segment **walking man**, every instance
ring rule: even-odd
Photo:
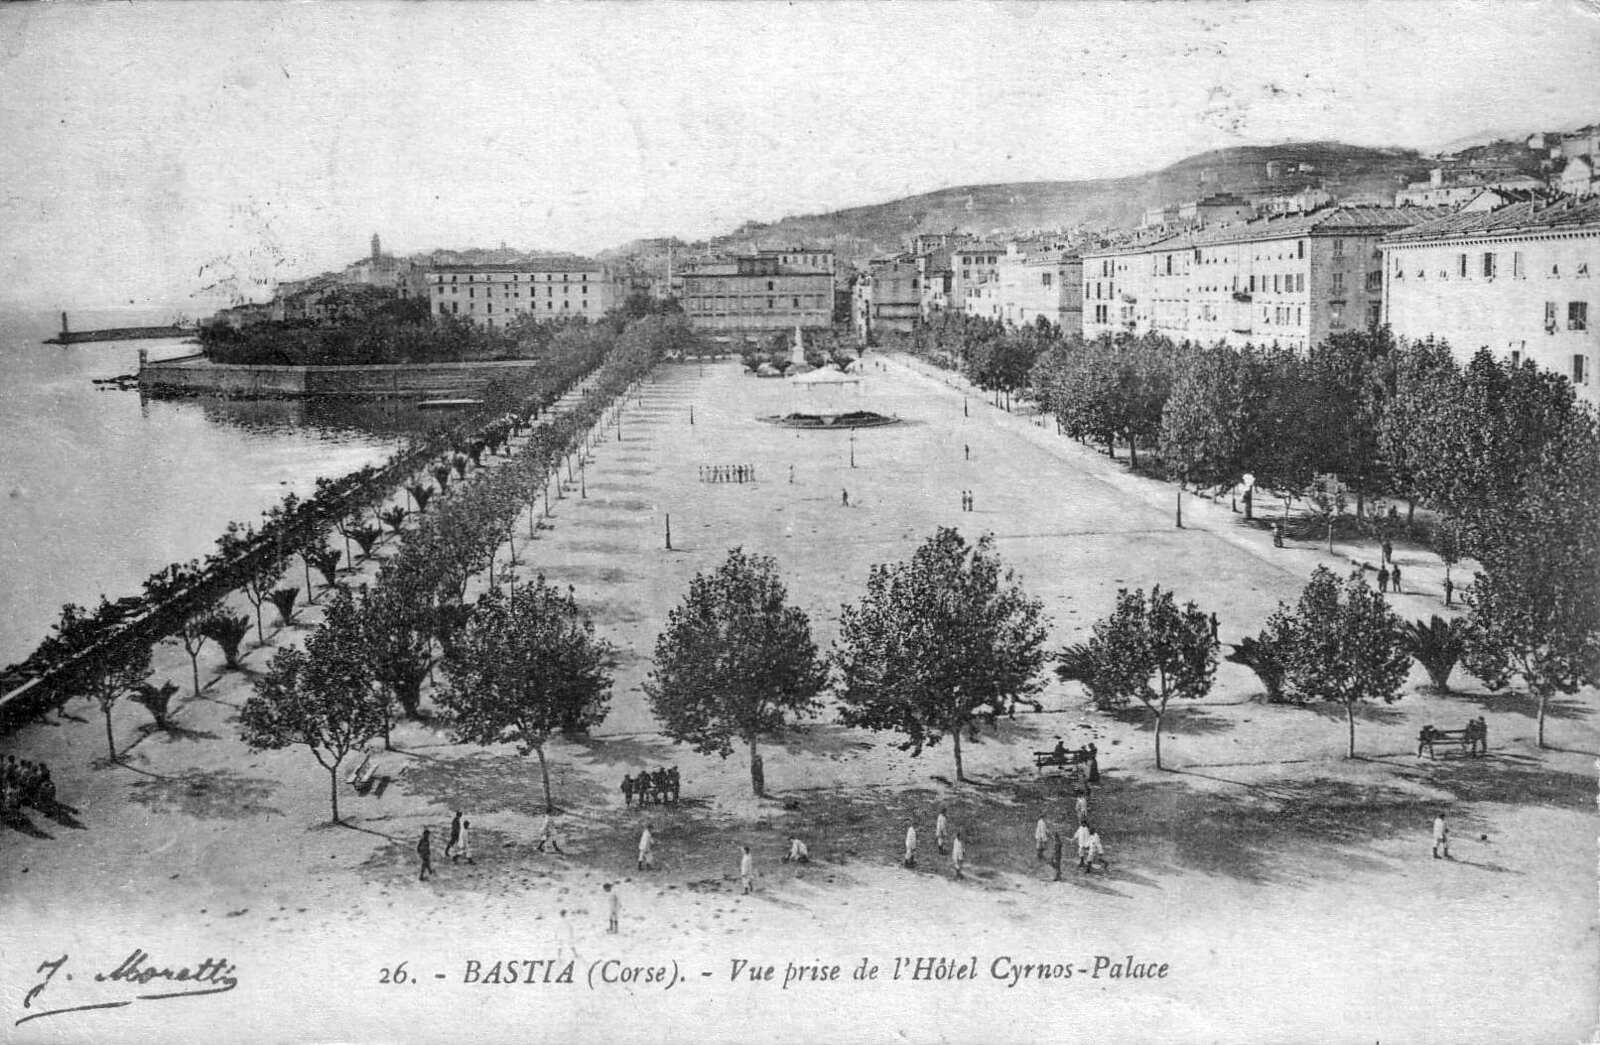
[[[1395,593],[1399,594],[1403,593],[1401,585],[1401,568],[1399,564],[1394,564],[1391,571],[1392,586]]]
[[[459,844],[456,853],[452,857],[452,863],[456,862],[458,858],[464,858],[470,865],[475,863],[471,855],[470,842],[471,829],[469,820],[463,819],[461,825]]]
[[[1387,593],[1390,575],[1389,569],[1386,564],[1381,564],[1377,575],[1378,585],[1380,593]]]
[[[951,862],[953,870],[953,877],[958,880],[963,878],[963,867],[965,852],[964,844],[958,831],[953,837],[951,851]]]
[[[940,853],[944,853],[948,840],[948,825],[945,810],[941,807],[937,816],[935,825],[936,847]]]
[[[1435,859],[1443,858],[1450,859],[1449,846],[1449,834],[1444,815],[1440,813],[1436,817],[1433,824],[1433,845],[1432,854]]]
[[[842,503],[842,507],[849,507],[849,498],[847,489],[842,489],[841,493]]]
[[[1083,789],[1079,791],[1075,799],[1075,809],[1078,821],[1081,825],[1086,822],[1088,817],[1088,798],[1089,790],[1087,784]]]
[[[1035,833],[1036,853],[1036,859],[1044,860],[1045,850],[1050,834],[1045,816],[1041,814],[1036,823]]]
[[[419,881],[425,880],[434,873],[431,861],[431,835],[429,827],[424,827],[417,847],[420,863]]]
[[[608,882],[602,887],[608,895],[608,902],[609,912],[607,933],[615,934],[619,931],[620,897],[618,891],[614,889],[613,884]]]
[[[905,837],[905,850],[903,860],[903,866],[910,868],[915,867],[915,860],[917,844],[917,835],[913,821],[907,820],[907,827]]]
[[[742,893],[748,895],[752,893],[753,871],[753,858],[749,846],[742,846],[742,854],[740,860],[740,874]]]
[[[446,847],[443,852],[446,857],[451,857],[454,849],[460,844],[462,815],[461,811],[457,810],[454,814]]]
[[[653,840],[650,826],[647,822],[642,830],[638,845],[638,857],[637,870],[654,869]]]
[[[625,808],[631,807],[635,787],[635,783],[631,774],[625,774],[621,784],[621,789],[625,803]]]
[[[1382,543],[1381,547],[1382,553],[1382,562],[1387,563],[1392,562],[1392,557],[1393,547],[1391,542],[1386,537]]]
[[[1088,852],[1084,869],[1086,873],[1091,873],[1096,862],[1101,865],[1102,870],[1108,870],[1108,865],[1105,860],[1103,844],[1098,833],[1091,828],[1088,843]]]
[[[970,460],[970,444],[964,444],[964,460]]]

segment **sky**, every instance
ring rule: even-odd
[[[1152,170],[1213,147],[1320,139],[1434,150],[1468,137],[1600,122],[1600,4],[1568,1],[1309,3],[454,3],[55,3],[0,6],[0,305],[44,309],[130,305],[207,311],[235,292],[263,299],[271,282],[337,267],[364,254],[375,231],[390,252],[485,246],[594,252],[642,236],[707,237],[739,226],[965,184],[1115,176]]]

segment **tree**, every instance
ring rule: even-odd
[[[193,686],[193,696],[199,697],[201,690],[198,669],[198,657],[208,637],[206,633],[206,622],[219,611],[215,603],[200,606],[186,616],[177,631],[177,636],[191,662]]]
[[[546,584],[542,576],[533,584],[515,588],[508,596],[494,589],[480,598],[466,627],[456,636],[443,665],[448,681],[439,698],[460,741],[482,744],[516,743],[520,754],[538,754],[547,811],[554,811],[545,745],[555,731],[590,728],[605,718],[612,681],[607,666],[613,650],[594,636],[592,623],[581,615],[570,589],[565,594]]]
[[[1409,657],[1403,645],[1399,621],[1381,594],[1373,590],[1357,572],[1341,586],[1329,569],[1318,566],[1301,594],[1294,615],[1287,676],[1288,688],[1298,699],[1338,702],[1345,706],[1349,735],[1348,757],[1355,757],[1355,706],[1362,701],[1380,700],[1388,704],[1399,698],[1409,669]]]
[[[217,540],[218,556],[223,562],[243,571],[242,587],[247,599],[254,609],[258,643],[264,644],[265,640],[261,617],[262,606],[286,570],[286,561],[282,555],[268,556],[265,548],[257,548],[257,536],[253,528],[230,522],[222,535]]]
[[[360,604],[361,638],[371,675],[402,708],[407,716],[414,719],[420,716],[421,689],[432,662],[433,594],[426,578],[412,571],[386,566],[380,573],[374,588],[365,594]]]
[[[1088,648],[1090,676],[1085,685],[1098,702],[1103,697],[1119,703],[1135,697],[1154,715],[1156,769],[1161,769],[1161,729],[1170,698],[1199,699],[1209,691],[1216,669],[1218,643],[1212,636],[1209,616],[1190,601],[1180,609],[1172,593],[1155,586],[1147,598],[1142,590],[1119,590],[1114,612],[1096,622]]]
[[[1542,749],[1548,698],[1559,693],[1571,694],[1600,677],[1600,427],[1591,413],[1573,417],[1565,433],[1546,442],[1516,497],[1479,516],[1486,522],[1479,556],[1481,568],[1465,595],[1469,609],[1465,656],[1467,667],[1495,691],[1519,677],[1537,701],[1538,743]]]
[[[279,611],[282,625],[287,627],[293,623],[296,602],[300,589],[293,587],[286,587],[274,590],[267,595],[269,599]]]
[[[224,655],[226,668],[236,671],[240,666],[240,646],[250,627],[250,619],[246,616],[219,612],[202,620],[197,629],[206,637],[217,643]]]
[[[1316,476],[1305,492],[1305,497],[1315,516],[1325,524],[1328,552],[1332,554],[1335,522],[1343,513],[1347,505],[1347,487],[1336,474],[1324,473]]]
[[[1293,622],[1287,610],[1281,605],[1256,637],[1243,637],[1224,658],[1250,669],[1262,682],[1267,700],[1275,704],[1284,700],[1289,654],[1293,631]]]
[[[1444,693],[1449,692],[1448,677],[1461,657],[1465,647],[1465,623],[1460,619],[1446,620],[1435,614],[1428,620],[1407,621],[1402,624],[1401,639],[1407,654],[1425,669],[1436,691]]]
[[[978,709],[986,706],[992,715],[1009,711],[1011,702],[1039,691],[1047,623],[1040,601],[1027,596],[993,550],[992,534],[970,546],[955,529],[942,527],[913,553],[910,561],[872,566],[865,595],[857,605],[842,607],[840,639],[831,657],[840,682],[841,721],[848,725],[901,732],[908,738],[901,746],[916,755],[948,734],[953,740],[956,781],[965,781],[961,757],[961,731],[971,724]]]
[[[339,564],[343,555],[337,548],[324,548],[310,553],[309,558],[310,563],[324,578],[326,588],[336,586]]]
[[[178,686],[168,680],[158,687],[147,682],[139,683],[132,694],[132,699],[146,708],[150,713],[156,728],[165,731],[170,728],[169,712],[171,699],[177,692]]]
[[[681,606],[673,609],[655,647],[654,667],[644,687],[665,734],[703,754],[730,755],[736,739],[749,747],[752,790],[758,798],[764,794],[764,766],[756,745],[761,738],[782,732],[788,718],[813,714],[828,671],[814,644],[807,614],[786,603],[786,591],[772,557],[746,554],[736,546],[713,574],[696,573]]]
[[[111,633],[111,624],[121,618],[115,607],[102,596],[99,606],[92,612],[74,604],[65,604],[55,628],[56,637],[75,644],[79,637],[98,633],[104,637],[87,642],[67,675],[67,685],[94,698],[102,711],[110,761],[118,761],[111,719],[113,708],[122,697],[136,692],[152,673],[150,646],[141,640],[126,641]]]
[[[307,640],[304,652],[292,647],[279,650],[270,661],[266,675],[256,681],[253,694],[245,703],[239,715],[241,739],[253,750],[277,750],[296,744],[306,746],[329,775],[332,822],[342,823],[338,806],[339,767],[345,758],[377,736],[382,727],[381,716],[371,690],[359,640],[359,627],[352,595],[341,588],[330,605],[324,622]]]

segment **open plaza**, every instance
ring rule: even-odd
[[[65,813],[10,820],[0,835],[0,886],[15,936],[113,966],[135,945],[164,962],[201,962],[195,940],[236,965],[243,999],[225,1017],[239,1035],[301,1040],[347,1026],[315,986],[336,975],[373,1041],[471,1025],[484,1038],[569,1034],[602,1017],[617,1041],[691,1035],[708,1011],[693,993],[715,983],[720,1011],[742,990],[747,1032],[723,1020],[703,1040],[1024,1040],[1059,1033],[1067,1040],[1561,1041],[1586,1035],[1596,1023],[1595,760],[1600,747],[1591,693],[1551,702],[1545,750],[1535,746],[1534,702],[1520,689],[1493,694],[1459,670],[1451,694],[1427,693],[1418,667],[1402,700],[1358,710],[1355,760],[1346,757],[1342,708],[1267,704],[1252,672],[1224,661],[1209,696],[1168,712],[1159,772],[1146,712],[1096,712],[1079,686],[1052,680],[1033,709],[982,727],[963,747],[968,782],[957,784],[948,740],[912,756],[890,735],[839,726],[832,707],[765,746],[766,799],[751,797],[746,753],[705,758],[662,737],[643,690],[656,637],[697,572],[713,570],[733,547],[772,557],[823,650],[836,639],[841,605],[860,599],[871,565],[903,560],[940,525],[985,534],[1051,619],[1049,648],[1083,641],[1122,588],[1165,587],[1217,617],[1223,648],[1259,631],[1280,601],[1293,601],[1318,563],[1339,573],[1380,560],[1377,544],[1274,543],[1226,502],[1184,497],[1182,529],[1175,525],[1175,486],[1143,479],[1028,413],[1004,411],[953,376],[905,358],[867,354],[859,383],[820,390],[751,374],[734,361],[663,364],[652,374],[552,505],[536,540],[518,541],[517,576],[566,584],[617,654],[609,715],[588,737],[557,739],[548,748],[562,854],[538,850],[545,810],[536,758],[463,744],[426,721],[404,723],[371,763],[376,786],[340,795],[345,826],[327,825],[328,776],[302,748],[252,753],[238,738],[237,712],[275,647],[304,642],[321,608],[249,645],[243,672],[226,672],[213,649],[201,656],[202,698],[182,697],[170,732],[146,731],[140,710],[124,700],[113,722],[123,763],[106,765],[99,714],[81,701],[0,741],[0,753],[48,763]],[[1102,781],[1089,798],[1108,866],[1086,875],[1068,858],[1059,882],[1033,842],[1040,816],[1066,839],[1077,826],[1071,787],[1032,759],[1060,739],[1069,749],[1096,744]],[[493,964],[575,960],[580,970],[603,957],[624,968],[679,964],[683,983],[555,994],[553,985],[484,1006],[481,981]],[[880,1019],[841,983],[782,983],[786,962],[856,965],[865,957],[889,974],[897,959],[944,958],[973,979],[893,982],[895,1017]],[[215,1009],[179,1001],[118,1026],[123,1040],[215,1040]],[[1445,614],[1438,557],[1397,541],[1407,585],[1390,603],[1405,620]],[[1487,756],[1416,756],[1420,728],[1458,729],[1480,715],[1488,725]],[[900,423],[863,430],[800,430],[767,423],[773,415],[871,409]],[[624,807],[623,776],[676,766],[678,803]],[[932,828],[941,808],[966,845],[965,877],[956,881]],[[473,822],[470,862],[441,853],[454,810]],[[189,679],[181,647],[158,648],[156,678]],[[430,827],[436,875],[419,883],[416,841]],[[1431,858],[1437,815],[1450,821],[1451,860]],[[901,866],[906,821],[923,836],[916,868]],[[735,960],[776,967],[777,983],[737,977]],[[638,870],[635,844],[649,823],[657,867]],[[1066,979],[1010,973],[1015,966],[1089,969]],[[1217,1034],[1221,984],[1240,1033]],[[741,847],[753,855],[754,892],[741,894]],[[809,863],[782,863],[792,836],[806,841]],[[620,900],[619,932],[607,933],[608,883]],[[62,1029],[44,1021],[16,1029],[46,1040]],[[728,467],[746,481],[704,481]],[[294,947],[316,932],[315,958]],[[95,1034],[87,1013],[73,1033]]]

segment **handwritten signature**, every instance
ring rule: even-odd
[[[92,980],[97,983],[110,983],[137,990],[156,984],[159,992],[138,994],[113,1000],[53,1008],[28,1013],[15,1021],[15,1026],[45,1017],[89,1010],[123,1007],[138,1001],[152,1001],[224,993],[238,986],[237,967],[226,959],[208,958],[194,966],[167,966],[154,961],[143,949],[136,948],[112,971],[93,973]],[[36,971],[44,977],[25,994],[23,1009],[33,1009],[36,1003],[49,1004],[43,1001],[45,991],[61,976],[63,981],[74,981],[73,973],[64,972],[70,956],[63,954],[58,958],[42,962]],[[185,985],[182,989],[171,990],[158,989],[177,984]]]

